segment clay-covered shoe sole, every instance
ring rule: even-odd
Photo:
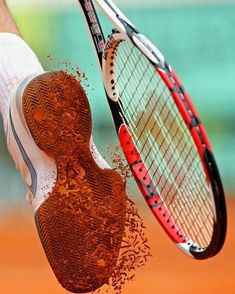
[[[98,166],[91,153],[90,144],[92,126],[90,109],[86,94],[78,81],[72,76],[62,71],[45,73],[35,78],[26,86],[22,99],[23,111],[27,125],[37,145],[45,152],[54,157],[57,167],[57,181],[49,196],[36,211],[35,217],[37,229],[48,260],[58,280],[65,289],[77,293],[83,293],[92,291],[107,283],[114,270],[118,257],[124,231],[126,210],[126,197],[124,185],[118,173],[111,169],[103,169]]]

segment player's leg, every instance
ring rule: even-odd
[[[120,177],[115,171],[110,168],[97,151],[92,141],[91,134],[91,113],[86,95],[79,82],[70,75],[63,72],[52,72],[44,73],[39,61],[28,45],[10,29],[5,28],[0,34],[0,110],[3,117],[9,150],[25,182],[29,186],[28,200],[34,205],[36,224],[41,241],[50,264],[60,283],[67,289],[73,292],[89,292],[106,283],[111,275],[117,260],[125,225],[126,201],[125,189]],[[10,13],[6,8],[5,13]],[[11,19],[9,15],[4,17]]]
[[[5,32],[12,33],[18,35],[20,35],[19,31],[13,18],[9,10],[9,9],[6,4],[6,0],[0,0],[0,32]]]
[[[0,0],[0,112],[2,113],[4,124],[6,130],[8,113],[10,92],[27,76],[33,73],[38,72],[43,72],[42,66],[33,52],[24,42],[19,36],[20,34],[18,29],[8,8],[5,0]]]

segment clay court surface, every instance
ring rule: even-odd
[[[144,268],[137,272],[137,277],[136,281],[128,283],[122,292],[130,294],[134,293],[139,294],[157,293],[192,294],[215,294],[219,293],[228,294],[235,294],[235,199],[228,199],[228,234],[225,246],[220,254],[216,257],[207,261],[194,261],[182,254],[166,237],[152,216],[147,210],[141,210],[141,213],[144,217],[148,230],[149,243],[152,248],[153,257]],[[0,293],[5,294],[55,294],[70,293],[60,287],[48,265],[39,241],[33,221],[32,222],[33,215],[30,207],[11,207],[7,212],[1,209],[0,228]],[[111,290],[103,289],[100,293],[115,293]]]

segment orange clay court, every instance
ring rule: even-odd
[[[136,281],[127,283],[122,294],[162,293],[189,294],[235,294],[235,199],[230,197],[227,201],[228,213],[228,231],[226,243],[221,253],[217,256],[209,260],[203,261],[196,261],[192,260],[186,256],[171,243],[148,210],[140,209],[140,213],[143,217],[148,229],[147,232],[153,256],[145,267],[136,272]],[[30,206],[20,207],[8,208],[9,212],[1,213],[0,226],[1,241],[0,242],[0,293],[3,294],[64,294],[69,293],[59,285],[47,262],[39,241],[33,221],[33,213]],[[110,289],[102,288],[99,294],[108,293],[115,293]],[[142,207],[143,203],[137,206]]]

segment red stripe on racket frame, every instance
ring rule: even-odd
[[[170,213],[165,205],[162,200],[158,192],[157,188],[153,182],[146,167],[143,162],[139,153],[134,143],[130,132],[126,124],[122,124],[119,130],[118,134],[123,151],[129,165],[136,180],[138,186],[147,203],[155,216],[164,229],[168,235],[174,242],[179,243],[184,243],[188,242],[186,235],[182,231],[176,224]]]

